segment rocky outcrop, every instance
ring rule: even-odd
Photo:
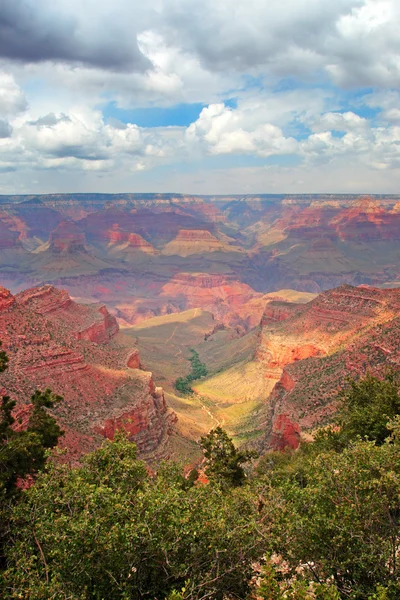
[[[21,244],[19,240],[19,233],[16,231],[10,230],[6,223],[0,219],[0,250],[7,250],[21,247]]]
[[[151,373],[145,374],[144,388],[147,388],[147,393],[144,394],[142,401],[138,402],[132,407],[128,405],[115,412],[112,418],[108,418],[100,425],[95,425],[95,430],[108,439],[114,439],[115,433],[122,430],[127,434],[130,440],[135,442],[144,454],[152,453],[157,450],[166,434],[171,433],[171,428],[174,421],[173,413],[169,414],[162,389],[155,386]]]
[[[73,253],[83,251],[85,251],[86,240],[85,233],[72,221],[65,221],[58,224],[56,229],[51,232],[49,240],[49,247],[52,252],[57,253]]]
[[[36,373],[41,370],[45,371],[47,375],[51,372],[52,377],[58,374],[64,375],[81,371],[89,370],[89,366],[85,362],[83,355],[69,350],[49,350],[41,353],[40,357],[31,361],[29,365],[24,368],[24,372],[27,374],[34,372]]]
[[[66,433],[63,443],[71,460],[79,460],[79,455],[94,448],[101,443],[102,436],[112,437],[112,432],[123,426],[137,445],[141,455],[150,460],[155,457],[166,457],[169,452],[169,438],[175,415],[167,408],[162,390],[156,387],[150,373],[139,370],[140,360],[137,350],[128,337],[120,336],[115,318],[109,314],[105,306],[81,305],[71,300],[66,292],[49,285],[24,291],[14,297],[4,288],[0,288],[0,338],[10,359],[9,367],[2,375],[2,385],[7,393],[17,401],[17,414],[22,415],[34,390],[49,387],[64,398],[53,411]]]
[[[164,248],[162,252],[165,255],[176,255],[185,257],[194,254],[199,254],[218,251],[222,252],[240,250],[237,248],[229,247],[220,241],[207,230],[189,230],[181,229],[175,239],[168,243]]]
[[[78,340],[87,340],[99,344],[105,343],[118,333],[119,327],[115,317],[110,314],[104,305],[97,309],[97,313],[98,317],[96,321],[92,323],[83,329],[79,330],[75,334]]]
[[[261,325],[266,326],[272,323],[283,321],[287,319],[295,313],[301,306],[297,304],[286,301],[272,301],[267,304],[261,319]]]
[[[139,354],[139,350],[136,349],[129,353],[127,360],[127,367],[128,367],[132,369],[140,369],[141,367],[140,357]]]
[[[136,251],[151,255],[158,254],[158,251],[138,233],[134,233],[121,229],[118,224],[114,224],[111,229],[106,232],[106,236],[109,241],[109,249],[119,250],[121,252],[131,252]],[[116,249],[112,247],[116,245]]]
[[[174,298],[179,299],[180,303],[179,309],[184,310],[190,308],[201,308],[212,313],[217,320],[227,326],[241,325],[246,331],[252,327],[258,325],[265,304],[262,300],[262,295],[255,292],[250,286],[240,283],[232,275],[228,275],[200,273],[177,273],[167,283],[162,286],[161,295],[169,299],[172,305]]]
[[[400,234],[399,228],[400,224],[400,215],[395,208],[389,211],[384,209],[380,202],[370,197],[363,197],[356,202],[350,207],[344,209],[334,216],[330,222],[330,225],[339,238],[346,241],[363,241],[368,242],[382,240],[400,240]]]
[[[267,318],[262,320],[260,342],[256,357],[262,364],[267,378],[279,367],[278,379],[269,400],[269,412],[266,442],[266,447],[280,448],[285,443],[292,447],[296,436],[303,430],[308,430],[329,421],[336,408],[335,401],[338,391],[345,383],[346,377],[350,374],[356,377],[368,371],[379,373],[389,366],[400,371],[399,331],[400,289],[384,290],[362,286],[356,288],[349,286],[342,286],[336,289],[320,294],[315,300],[298,308],[284,320],[273,320],[267,311]]]
[[[300,443],[300,428],[298,424],[291,421],[287,414],[280,414],[275,417],[271,439],[271,448],[275,450],[283,450],[288,447],[293,449],[297,449]]]
[[[0,311],[6,310],[11,306],[14,304],[15,300],[14,296],[12,295],[10,291],[4,288],[0,287]]]
[[[18,303],[21,305],[27,306],[35,312],[44,315],[54,312],[60,311],[64,311],[70,307],[72,303],[72,301],[66,290],[60,290],[51,285],[46,285],[39,288],[32,288],[18,294],[17,299]]]

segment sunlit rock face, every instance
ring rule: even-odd
[[[226,244],[219,240],[207,230],[187,230],[181,229],[175,238],[164,247],[163,252],[164,255],[176,255],[185,257],[194,254],[200,254],[219,251],[222,252],[229,252],[229,250],[235,250],[235,248],[231,248]]]
[[[266,447],[280,448],[284,445],[295,447],[302,431],[309,431],[330,421],[337,407],[335,399],[339,390],[346,382],[347,376],[358,377],[368,371],[380,375],[389,367],[400,371],[400,288],[384,290],[367,286],[355,287],[344,285],[322,293],[310,302],[302,305],[288,304],[287,309],[282,302],[267,305],[261,324],[261,330],[256,357],[265,370],[265,376],[277,379],[269,401],[269,418],[265,441]]]
[[[168,456],[169,440],[175,416],[167,407],[162,389],[157,388],[150,373],[140,370],[140,358],[137,348],[132,347],[132,341],[120,336],[117,322],[104,305],[84,305],[74,302],[65,290],[60,290],[49,284],[41,287],[29,289],[13,296],[6,288],[0,288],[0,338],[10,359],[9,368],[2,375],[2,385],[8,394],[17,401],[17,412],[24,413],[34,390],[49,387],[64,398],[55,409],[54,414],[67,433],[60,443],[67,448],[69,458],[76,458],[99,445],[103,437],[113,437],[117,429],[125,429],[144,457],[148,458]]]

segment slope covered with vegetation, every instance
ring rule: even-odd
[[[379,380],[369,376],[350,384],[339,396],[340,409],[334,425],[316,434],[314,442],[302,445],[298,451],[270,452],[255,462],[254,454],[237,449],[220,426],[201,439],[204,456],[200,474],[195,468],[187,477],[179,464],[162,464],[155,474],[137,459],[135,446],[121,435],[86,457],[78,467],[47,460],[42,450],[55,444],[61,432],[45,410],[55,400],[49,392],[32,397],[33,409],[26,433],[14,430],[8,399],[2,399],[0,459],[1,465],[0,493],[2,517],[1,597],[7,599],[143,599],[290,600],[316,599],[395,600],[400,595],[400,568],[398,558],[400,538],[400,415],[399,382],[392,373]],[[30,460],[31,443],[41,451]],[[7,358],[0,354],[1,369],[7,368]],[[27,474],[31,474],[30,485],[22,485]]]

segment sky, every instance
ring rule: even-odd
[[[1,0],[0,21],[0,194],[83,192],[171,192],[191,194],[325,193],[400,193],[400,1],[392,0],[126,0]]]

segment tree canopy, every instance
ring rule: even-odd
[[[232,440],[222,428],[219,426],[208,433],[209,434],[201,438],[200,443],[204,453],[205,461],[205,471],[208,476],[219,483],[231,486],[238,486],[243,485],[246,478],[246,474],[242,465],[257,455],[253,452],[240,451],[236,448]]]

